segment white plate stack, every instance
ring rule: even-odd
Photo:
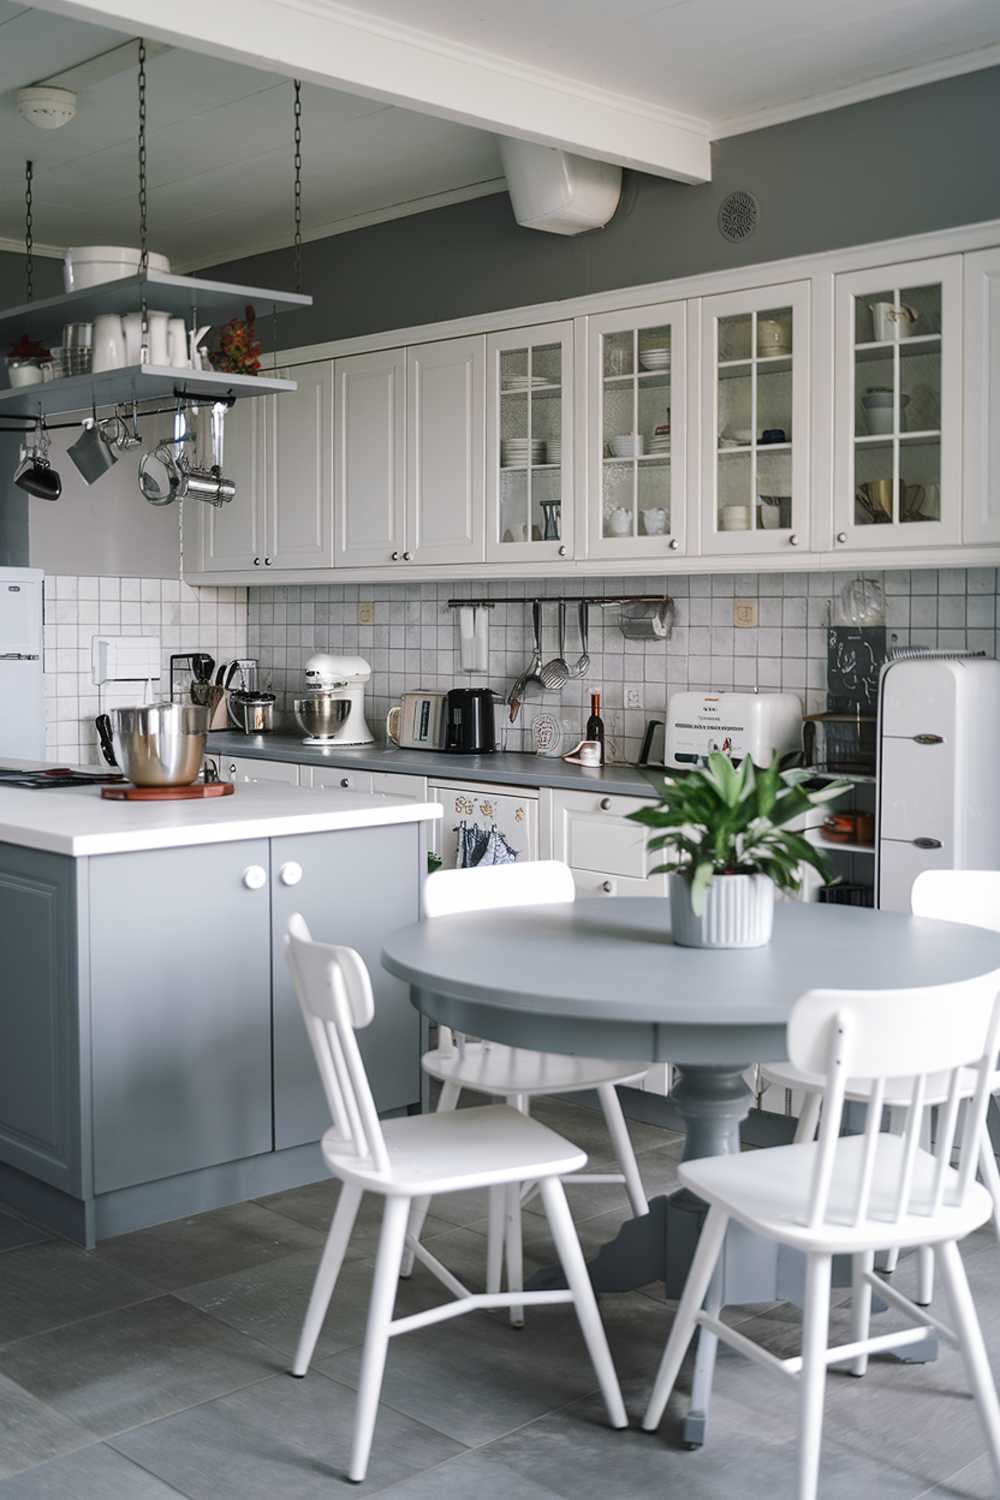
[[[671,359],[671,352],[669,347],[653,347],[639,351],[639,364],[641,369],[648,372],[665,372],[670,369]]]
[[[506,467],[526,468],[529,464],[535,467],[546,462],[546,444],[543,439],[511,438],[501,440],[501,466]]]
[[[503,391],[508,392],[522,392],[546,387],[553,383],[539,375],[511,374],[503,376]]]
[[[546,462],[551,465],[557,465],[561,464],[561,439],[549,439],[546,443]]]
[[[657,432],[653,433],[646,446],[645,452],[650,455],[669,455],[671,448],[671,435],[669,431],[663,432]]]

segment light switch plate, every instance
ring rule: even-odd
[[[359,603],[358,610],[358,624],[368,626],[373,625],[374,621],[374,604],[370,601],[364,601]]]
[[[624,699],[624,705],[626,709],[638,709],[642,707],[641,698],[641,690],[636,686],[630,686],[625,688]]]
[[[735,599],[733,610],[733,625],[738,628],[754,628],[757,624],[758,618],[757,601],[753,599]]]

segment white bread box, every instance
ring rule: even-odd
[[[673,694],[669,699],[665,732],[664,764],[669,768],[687,769],[705,764],[709,753],[721,751],[737,762],[748,756],[759,766],[768,766],[775,752],[781,756],[799,750],[801,743],[802,705],[798,696],[790,693],[750,693],[736,692],[708,693],[685,691]]]

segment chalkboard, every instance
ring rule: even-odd
[[[874,714],[877,710],[877,699],[880,670],[886,658],[886,628],[882,626],[829,626],[827,643],[828,658],[827,675],[828,707],[830,711],[857,711]]]

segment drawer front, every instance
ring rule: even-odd
[[[406,797],[416,801],[427,801],[427,782],[425,776],[388,772],[373,772],[372,777],[372,791],[377,794],[386,794]]]
[[[248,783],[252,782],[273,781],[295,786],[309,784],[305,781],[300,781],[300,768],[297,764],[259,759],[217,756],[220,774],[224,780]]]
[[[628,814],[648,803],[643,800],[572,792],[555,794],[555,843],[557,855],[575,870],[585,870],[626,877],[643,882],[650,864],[645,847],[649,831],[641,825],[628,821]]]
[[[881,817],[880,836],[884,839],[911,841],[916,838],[931,838],[953,847],[955,832],[953,750],[946,744],[921,744],[911,739],[885,739],[882,746],[880,792]]]
[[[578,897],[617,897],[630,896],[667,898],[667,875],[661,874],[641,879],[602,872],[573,868],[572,872]]]
[[[316,789],[321,788],[332,788],[367,793],[372,793],[372,772],[361,770],[349,770],[332,766],[314,766],[310,768],[303,768],[304,773],[311,771],[311,786]]]

